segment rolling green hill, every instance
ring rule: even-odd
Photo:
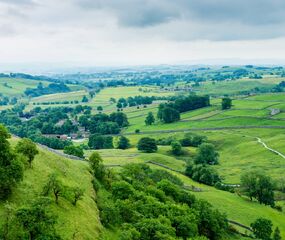
[[[35,158],[32,169],[26,169],[24,175],[24,180],[17,186],[8,202],[15,208],[27,205],[41,193],[44,185],[46,184],[49,174],[56,173],[63,184],[70,187],[74,187],[78,186],[84,189],[85,193],[83,199],[75,206],[63,198],[60,198],[58,206],[53,200],[52,207],[52,211],[58,216],[56,228],[59,234],[63,239],[98,239],[102,228],[99,219],[97,206],[95,202],[96,196],[91,182],[92,178],[88,166],[85,162],[69,160],[39,148],[40,152]],[[0,225],[4,222],[3,218],[5,217],[4,210],[5,203],[1,202],[0,205]],[[17,142],[16,138],[12,140],[13,145]]]

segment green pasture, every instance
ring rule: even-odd
[[[242,79],[240,80],[215,82],[215,84],[214,85],[212,81],[203,82],[200,86],[194,88],[195,91],[200,94],[219,95],[223,95],[227,94],[230,95],[234,95],[239,94],[246,91],[249,91],[257,87],[259,88],[268,89],[268,90],[274,87],[279,80],[274,81],[272,79],[269,81],[265,80],[267,79],[257,80],[246,79]],[[281,79],[280,79],[281,82],[283,80]]]
[[[11,97],[16,96],[23,94],[27,87],[28,88],[36,88],[39,82],[42,82],[44,86],[46,86],[50,83],[49,82],[33,80],[24,79],[12,78],[0,78],[0,91],[3,95],[7,95]],[[3,85],[6,83],[7,83],[7,87]]]

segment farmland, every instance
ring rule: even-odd
[[[251,223],[261,216],[272,221],[274,228],[278,226],[283,237],[285,237],[285,215],[283,211],[285,195],[281,188],[284,181],[285,159],[285,92],[275,92],[276,85],[283,81],[283,77],[264,75],[263,79],[251,79],[244,77],[236,80],[214,81],[210,79],[216,76],[209,71],[209,80],[196,84],[190,81],[176,81],[162,85],[156,84],[124,84],[116,86],[101,83],[68,84],[71,91],[42,95],[34,97],[24,95],[26,88],[38,88],[39,82],[48,87],[49,82],[32,80],[1,78],[6,89],[1,92],[3,96],[18,97],[19,103],[0,106],[1,117],[13,134],[29,137],[34,141],[56,149],[58,155],[40,148],[40,153],[36,158],[34,168],[26,170],[24,178],[9,201],[16,206],[22,205],[39,193],[49,175],[55,171],[66,187],[79,185],[85,189],[85,196],[76,209],[72,209],[67,201],[63,199],[60,205],[52,204],[52,209],[58,212],[59,221],[71,224],[56,227],[63,239],[70,239],[73,229],[77,229],[79,225],[85,225],[84,229],[78,233],[80,239],[90,239],[94,236],[104,239],[117,239],[120,232],[116,227],[109,229],[101,225],[99,214],[101,207],[98,201],[108,195],[108,187],[100,183],[101,190],[96,189],[86,162],[67,159],[61,155],[70,145],[82,151],[80,158],[90,158],[95,151],[102,157],[104,166],[109,175],[121,173],[121,169],[130,164],[145,164],[152,169],[162,169],[178,177],[183,183],[183,189],[201,199],[208,201],[217,209],[226,214],[227,219],[249,227]],[[199,152],[199,145],[183,146],[181,155],[175,155],[172,150],[172,142],[180,143],[188,134],[202,136],[206,144],[212,144],[218,155],[218,163],[208,167],[218,174],[221,186],[234,186],[233,189],[222,189],[214,184],[208,184],[195,180],[186,174],[186,170],[195,160]],[[252,201],[240,192],[241,176],[250,171],[258,171],[269,177],[274,185],[275,207],[260,204],[256,199]],[[209,104],[179,112],[179,119],[166,123],[159,115],[163,105],[179,109],[180,105],[174,105],[187,97],[191,99],[209,99]],[[153,138],[158,146],[157,151],[149,153],[138,150],[137,146],[143,137]],[[125,150],[117,149],[122,136],[126,137],[130,144]],[[132,102],[138,96],[145,101],[144,96],[152,100],[148,103]],[[225,109],[221,106],[225,98],[230,98],[231,106]],[[155,122],[146,125],[146,118],[151,111]],[[232,225],[239,233],[251,235],[241,227]],[[225,235],[223,239],[242,239],[234,234],[230,236]],[[16,113],[18,104],[22,104],[23,112]],[[201,70],[201,76],[205,77],[206,70]],[[13,147],[18,140],[13,139],[11,142]],[[4,204],[1,204],[0,211],[4,211]],[[91,216],[86,216],[87,212],[92,212]],[[59,139],[53,141],[54,136]],[[105,144],[98,145],[98,141]]]

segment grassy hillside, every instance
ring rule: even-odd
[[[40,152],[36,157],[33,163],[33,169],[25,169],[24,179],[15,190],[9,201],[15,208],[17,208],[30,203],[34,198],[40,194],[44,185],[47,181],[49,174],[56,173],[64,185],[72,187],[79,186],[85,190],[85,194],[83,198],[76,207],[63,198],[60,198],[59,205],[52,203],[52,208],[55,214],[58,215],[58,222],[56,226],[57,231],[63,239],[72,239],[73,234],[77,235],[75,239],[98,239],[102,228],[99,222],[97,206],[94,200],[96,196],[91,183],[91,175],[88,166],[85,162],[75,161],[63,158],[59,156],[39,148]],[[0,226],[2,222],[1,217],[3,219],[4,203],[0,203]],[[11,143],[15,144],[17,140],[13,139]]]

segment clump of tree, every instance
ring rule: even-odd
[[[228,97],[224,97],[223,99],[222,97],[222,110],[230,109],[232,106],[232,99]]]
[[[13,151],[7,139],[11,137],[7,130],[3,125],[0,125],[0,200],[5,199],[7,199],[11,193],[13,188],[16,184],[22,180],[23,176],[23,164],[20,159]]]
[[[242,193],[249,197],[251,201],[252,200],[255,199],[261,204],[269,205],[273,207],[275,205],[274,198],[274,185],[271,178],[264,173],[263,172],[255,171],[249,171],[251,172],[244,173],[241,177],[241,185],[240,189]]]
[[[41,83],[43,82],[39,82],[38,87],[33,89],[31,88],[27,88],[24,93],[28,96],[35,97],[43,95],[57,93],[70,92],[70,88],[66,85],[63,83],[51,83],[46,87]]]
[[[8,239],[61,239],[61,238],[56,231],[55,226],[57,222],[57,217],[50,209],[50,203],[49,199],[45,198],[39,198],[31,204],[27,206],[17,209],[15,215],[15,219],[13,224],[15,228],[12,234],[10,230],[11,235],[15,234],[15,236],[9,236],[13,238],[6,238]]]
[[[171,150],[172,154],[176,155],[177,156],[181,155],[183,154],[183,150],[181,145],[179,141],[172,141],[171,146]]]
[[[124,150],[129,148],[130,146],[130,142],[128,138],[124,136],[120,136],[120,139],[119,137],[117,148],[120,149]]]
[[[272,230],[272,225],[273,227],[272,221],[264,218],[257,218],[252,224],[251,222],[251,227],[253,231],[254,235],[257,239],[266,240],[271,240],[271,236],[273,231]],[[278,235],[278,228],[276,235]],[[277,238],[278,240],[278,237]]]
[[[220,182],[221,180],[216,170],[215,170],[209,166],[204,165],[200,164],[194,165],[196,164],[190,164],[186,167],[185,174],[194,180],[198,182],[203,183],[207,185],[213,186]]]
[[[197,147],[203,143],[205,143],[207,141],[207,137],[205,136],[200,135],[192,133],[186,133],[183,138],[179,140],[181,144],[183,147],[187,147],[191,146],[193,147]]]
[[[25,156],[27,158],[29,166],[32,167],[32,163],[35,157],[39,152],[37,148],[36,144],[29,139],[25,138],[23,138],[17,143],[16,147],[16,151],[21,154]]]
[[[157,151],[157,149],[156,140],[152,138],[146,137],[144,137],[140,139],[137,145],[137,149],[144,152],[148,153],[152,153]]]
[[[65,146],[64,149],[64,153],[66,154],[75,156],[80,158],[84,158],[84,153],[83,149],[79,146],[69,145],[70,146]]]
[[[155,120],[154,116],[152,112],[149,112],[145,120],[145,124],[148,125],[152,125],[155,121]]]
[[[213,165],[218,164],[218,159],[219,155],[217,151],[215,149],[214,145],[209,143],[203,143],[198,147],[198,151],[194,161],[195,164],[208,164]]]
[[[92,149],[110,149],[114,148],[113,143],[113,137],[111,136],[105,136],[98,134],[93,134],[89,136],[88,146]]]
[[[128,164],[118,173],[111,179],[111,189],[101,188],[97,191],[98,201],[97,201],[100,214],[100,218],[103,225],[108,228],[116,227],[120,229],[119,239],[135,239],[140,240],[145,239],[149,240],[154,239],[196,239],[196,237],[203,236],[208,239],[220,239],[228,230],[228,224],[225,215],[214,209],[208,202],[196,199],[195,196],[186,191],[181,188],[182,184],[180,179],[165,170],[154,170],[144,164]]]
[[[179,111],[176,110],[173,105],[167,104],[160,104],[159,107],[157,115],[157,118],[165,123],[170,123],[181,120],[180,119],[180,115]]]

